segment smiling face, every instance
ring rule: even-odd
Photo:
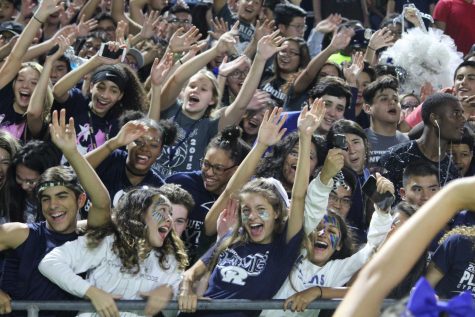
[[[329,197],[327,209],[331,211],[340,215],[345,220],[351,208],[352,202],[352,192],[350,187],[346,186],[338,186],[336,190],[332,190],[329,195]]]
[[[250,69],[250,64],[246,63],[246,64],[241,65],[235,70],[230,74],[228,75],[226,83],[227,83],[229,89],[234,96],[237,96],[239,92]]]
[[[171,215],[172,209],[170,201],[162,195],[156,195],[153,200],[152,204],[148,208],[144,218],[145,225],[147,226],[148,240],[149,244],[153,247],[157,248],[162,247],[167,236],[172,229],[173,223]]]
[[[104,117],[109,111],[113,107],[121,100],[123,96],[123,92],[119,88],[114,82],[108,80],[104,80],[91,84],[91,90],[90,88],[92,107],[92,111],[100,117]]]
[[[299,151],[299,146],[298,141],[286,157],[283,163],[282,169],[282,173],[284,178],[282,184],[283,182],[284,187],[287,191],[291,192],[294,182],[295,178],[298,159]],[[313,173],[318,163],[317,154],[317,150],[315,144],[311,142],[310,155],[310,160],[309,179]]]
[[[457,72],[455,78],[454,85],[455,93],[458,98],[467,97],[475,95],[475,68],[467,66],[459,68]]]
[[[203,74],[199,74],[192,76],[189,82],[185,89],[184,95],[183,108],[186,115],[193,119],[200,119],[205,113],[209,106],[215,105],[216,101],[213,95],[213,85],[210,79]]]
[[[162,146],[162,138],[161,133],[155,129],[149,128],[145,134],[127,146],[128,154],[126,162],[128,168],[133,172],[137,174],[144,174],[148,172],[153,164],[161,154]]]
[[[248,23],[254,23],[260,12],[261,6],[261,0],[239,0],[238,15],[239,19],[244,21]]]
[[[341,250],[341,230],[337,217],[330,215],[325,215],[314,231],[309,236],[310,243],[307,247],[309,260],[314,264],[320,266],[324,266],[331,258],[335,252]]]
[[[318,132],[323,135],[327,134],[334,122],[335,122],[343,118],[346,105],[346,97],[339,97],[328,95],[323,95],[322,97],[326,110],[324,117],[318,129]]]
[[[240,206],[240,211],[241,221],[250,238],[254,243],[263,244],[267,244],[272,242],[275,222],[278,216],[271,204],[262,195],[255,193],[245,193],[241,195]]]
[[[454,162],[461,176],[465,176],[465,175],[470,167],[470,164],[472,160],[473,156],[473,151],[470,150],[470,147],[466,144],[452,144],[450,148],[451,154],[452,152]]]
[[[289,46],[285,49],[280,51],[277,55],[277,63],[280,72],[289,74],[298,71],[300,62],[300,50],[299,46],[297,42],[290,40],[286,40],[283,45]]]
[[[257,110],[252,111],[252,110],[247,111],[245,115],[242,120],[242,127],[244,131],[247,135],[257,135],[260,125],[262,122],[265,112],[265,111],[269,108],[265,107],[263,109]]]
[[[348,146],[348,150],[343,152],[346,167],[350,168],[354,171],[359,175],[361,175],[363,171],[364,167],[366,163],[366,148],[364,140],[360,136],[349,133],[345,134]]]
[[[10,153],[6,150],[2,148],[0,148],[0,190],[4,186],[6,181],[8,169],[11,164],[11,157]]]
[[[34,69],[30,67],[23,67],[18,73],[17,77],[13,83],[13,88],[15,100],[14,105],[14,109],[17,113],[24,114],[27,109],[33,92],[36,86],[39,79],[40,74]]]
[[[234,161],[230,157],[228,152],[218,148],[212,147],[207,150],[203,161],[201,169],[204,186],[206,190],[215,194],[221,194],[225,187],[237,168]]]
[[[393,125],[398,123],[399,121],[401,109],[400,107],[398,94],[395,90],[388,88],[381,90],[377,91],[373,99],[373,103],[369,107],[368,113],[371,115],[371,119],[373,123],[386,125],[388,124]]]
[[[77,225],[77,214],[79,209],[83,207],[87,196],[83,193],[77,197],[73,191],[64,186],[52,186],[43,190],[39,196],[43,215],[47,223],[47,228],[58,233],[62,233],[65,234],[74,232]]]

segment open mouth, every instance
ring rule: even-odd
[[[158,231],[162,239],[165,239],[170,229],[167,225],[164,225],[160,227],[159,226]]]
[[[50,214],[50,218],[51,217],[53,221],[58,222],[56,221],[60,221],[65,217],[66,213],[67,212],[55,212],[57,213]]]
[[[150,158],[149,156],[141,155],[137,155],[136,158],[136,162],[139,164],[145,164],[143,165],[147,164]]]
[[[252,120],[252,119],[248,121],[249,127],[253,129],[255,129],[259,127],[260,125],[260,123],[255,120]]]
[[[316,241],[314,244],[314,248],[321,249],[325,250],[326,249],[328,248],[328,244],[322,241]]]
[[[397,115],[397,109],[392,109],[388,110],[388,113],[392,115]]]
[[[259,236],[262,232],[264,227],[263,224],[250,224],[250,230],[251,236]]]
[[[189,102],[196,103],[197,103],[201,100],[196,96],[192,95],[190,96],[189,97]]]

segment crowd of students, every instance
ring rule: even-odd
[[[152,315],[185,316],[378,316],[382,298],[406,298],[413,287],[422,288],[419,278],[425,277],[440,298],[451,298],[463,292],[475,295],[475,216],[473,147],[475,140],[475,2],[466,0],[417,1],[405,6],[393,0],[376,4],[370,1],[320,2],[273,0],[168,1],[164,0],[51,0],[33,1],[0,0],[0,314],[22,314],[11,310],[11,300],[64,300],[82,298],[90,300],[96,311],[66,312],[60,314],[103,317]],[[413,59],[417,66],[405,69],[397,58],[390,59],[391,47],[403,47],[417,35],[423,43],[438,42],[448,60],[435,69],[423,59]],[[282,310],[246,311],[196,310],[200,297],[215,299],[285,299]],[[312,300],[345,297],[337,311],[305,309]],[[147,300],[145,311],[119,311],[115,299]],[[171,298],[178,300],[179,311],[162,311]],[[410,299],[404,313],[417,316]],[[434,79],[420,85],[417,80],[433,74]],[[444,13],[449,4],[458,20]],[[42,310],[41,315],[52,316],[58,313]],[[475,316],[474,306],[463,316]],[[450,82],[450,87],[439,87],[441,82]]]

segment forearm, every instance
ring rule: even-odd
[[[86,21],[90,19],[95,15],[96,9],[98,7],[101,0],[88,0],[83,7],[82,7],[78,16],[78,20],[79,19],[83,16],[84,16],[84,21]],[[114,0],[116,1],[112,1],[112,2],[121,1],[119,0]]]
[[[328,177],[328,181],[323,181],[323,177],[321,173],[310,183],[305,199],[304,215],[305,219],[304,224],[305,232],[307,235],[314,231],[316,227],[323,217],[325,215],[328,204],[329,193],[331,192],[333,185],[333,179]]]
[[[254,56],[256,52],[257,48],[257,41],[254,36],[247,47],[245,49],[243,53],[243,54],[247,56],[248,58],[253,59]]]
[[[199,280],[207,271],[207,267],[205,263],[201,260],[198,260],[193,266],[183,273],[182,277],[182,281],[180,287],[180,291],[189,292],[193,290],[193,284],[194,282]]]
[[[41,131],[43,127],[43,120],[42,116],[45,104],[46,94],[48,90],[49,79],[52,68],[52,62],[49,60],[47,60],[44,65],[43,70],[41,74],[37,84],[31,96],[31,101],[28,106],[26,113],[27,117],[27,124],[29,130],[33,136],[37,136]]]
[[[112,138],[107,141],[102,145],[90,152],[89,152],[84,156],[88,163],[95,169],[110,155],[111,155],[113,151],[121,147],[121,145],[117,143],[117,142],[116,138]]]
[[[39,44],[35,45],[28,49],[28,50],[23,58],[23,62],[27,62],[28,61],[33,60],[42,55],[47,53],[50,49],[54,47],[54,42],[50,39]]]
[[[257,143],[241,163],[238,168],[229,181],[225,189],[206,215],[205,220],[205,233],[209,236],[216,234],[217,230],[216,226],[218,217],[222,210],[226,208],[226,205],[229,199],[242,188],[255,172],[258,163],[267,149],[267,146],[259,142]]]
[[[143,25],[144,21],[144,16],[142,12],[143,6],[141,5],[136,1],[130,1],[129,8],[129,10],[130,18],[137,23],[141,25]]]
[[[299,75],[296,80],[294,85],[296,95],[301,93],[308,88],[315,78],[317,74],[323,66],[328,59],[335,51],[331,46],[329,46],[315,57],[311,61],[308,65]]]
[[[160,120],[160,113],[161,109],[160,104],[161,89],[161,85],[156,85],[152,84],[151,93],[151,97],[149,110],[147,116],[148,118],[153,119],[157,121]]]

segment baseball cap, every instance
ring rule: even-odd
[[[23,26],[22,24],[12,21],[6,21],[8,22],[4,22],[0,23],[0,34],[6,32],[8,32],[14,35],[18,35],[22,32],[24,27]]]

